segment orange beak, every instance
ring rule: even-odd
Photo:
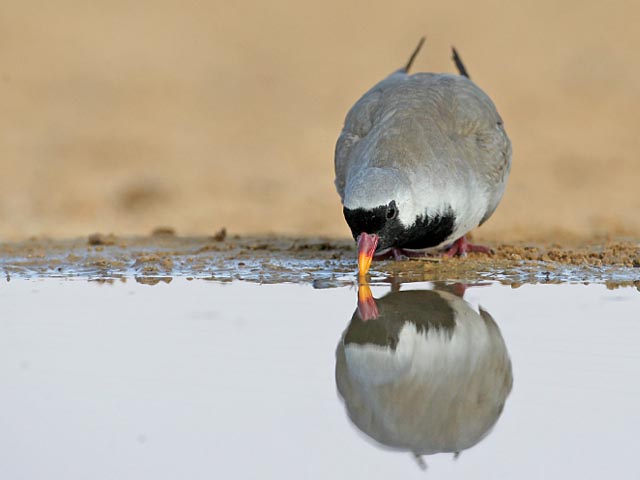
[[[365,276],[369,270],[379,239],[378,235],[363,233],[359,235],[357,240],[358,252],[358,258],[359,276]]]
[[[362,321],[364,322],[378,318],[379,315],[376,303],[368,284],[364,281],[358,288],[358,314]]]

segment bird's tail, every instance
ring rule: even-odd
[[[452,46],[452,51],[453,55],[452,58],[458,70],[460,75],[470,78],[470,77],[455,47]]]
[[[455,47],[452,46],[452,58],[458,71],[460,75],[470,78],[470,76],[467,71],[458,52]],[[405,66],[399,71],[406,73],[408,73],[414,61],[421,49],[425,42],[426,38],[423,35],[420,39],[418,44],[414,50]]]
[[[426,39],[427,38],[423,36],[419,41],[418,45],[417,46],[410,57],[406,65],[402,70],[404,73],[408,73],[414,61],[422,47]]]

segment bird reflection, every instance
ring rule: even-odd
[[[475,445],[488,434],[499,418],[512,387],[511,363],[500,331],[490,314],[481,308],[477,312],[459,296],[465,289],[392,291],[380,299],[374,299],[367,284],[360,286],[358,306],[338,346],[336,356],[336,383],[350,419],[360,430],[383,446],[413,453],[421,466],[426,467],[421,456],[445,452],[458,453]]]

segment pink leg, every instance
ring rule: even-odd
[[[472,244],[467,241],[465,235],[451,244],[452,245],[443,252],[443,257],[448,258],[455,256],[465,256],[469,252],[474,252],[490,254],[494,253],[493,250],[485,246]],[[392,258],[397,261],[403,260],[404,257],[411,258],[416,258],[434,255],[435,252],[431,250],[421,251],[408,251],[401,248],[394,247],[382,255],[374,255],[374,260],[382,260]]]
[[[459,283],[457,283],[452,286],[452,293],[461,298],[463,298],[465,293],[468,286],[465,284]]]
[[[394,260],[399,261],[403,260],[403,253],[404,253],[401,249],[393,248],[392,251],[392,255],[393,253]]]
[[[489,248],[484,246],[468,243],[465,236],[463,236],[457,240],[443,253],[443,257],[448,258],[458,255],[459,256],[465,256],[469,252],[477,252],[490,254],[494,252]]]

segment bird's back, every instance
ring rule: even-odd
[[[343,130],[337,142],[335,156],[336,187],[343,201],[346,188],[352,178],[365,169],[373,167],[396,170],[407,176],[415,191],[437,192],[440,197],[463,195],[465,191],[483,198],[484,203],[481,223],[493,213],[502,196],[511,161],[511,146],[504,129],[502,120],[490,98],[467,77],[447,74],[420,73],[409,75],[403,71],[398,71],[377,84],[360,99],[348,113]]]

